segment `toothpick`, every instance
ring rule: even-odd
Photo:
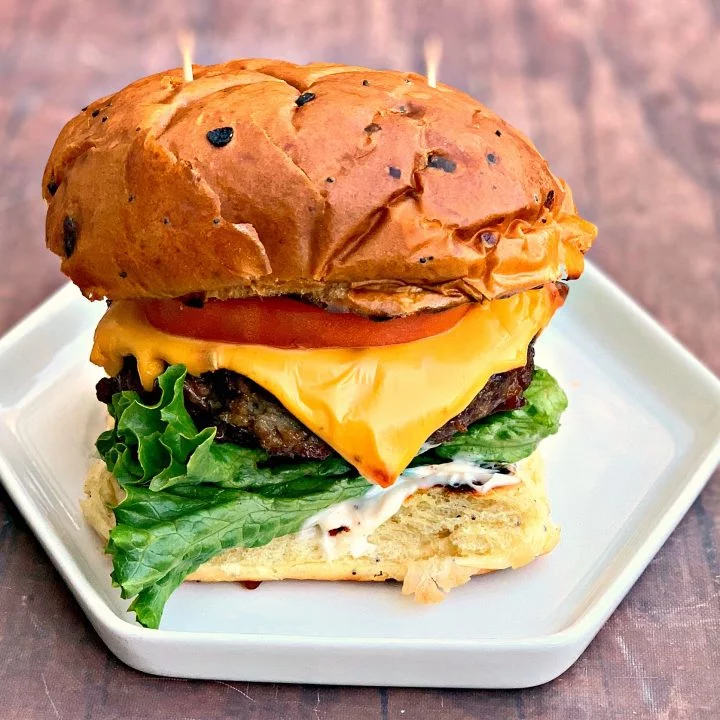
[[[424,54],[426,69],[427,81],[429,86],[435,88],[437,84],[438,69],[442,58],[442,48],[443,50],[442,40],[436,36],[429,36],[424,43]]]
[[[192,32],[183,30],[178,33],[177,41],[182,55],[183,63],[183,77],[185,82],[190,82],[194,80],[192,64],[192,57],[195,46],[195,38]]]

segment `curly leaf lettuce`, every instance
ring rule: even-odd
[[[158,627],[166,600],[190,572],[228,547],[259,547],[282,535],[297,532],[308,518],[330,505],[366,493],[371,485],[337,456],[324,461],[270,462],[266,451],[215,442],[215,428],[198,431],[185,408],[183,399],[184,367],[177,365],[169,367],[158,379],[160,398],[156,404],[144,404],[136,392],[126,391],[115,395],[109,408],[116,426],[98,437],[96,447],[127,496],[113,511],[117,524],[110,534],[107,551],[113,558],[113,581],[118,585],[124,598],[135,598],[130,606],[141,625]]]
[[[536,367],[531,384],[524,393],[525,405],[513,411],[496,413],[470,426],[466,432],[458,433],[445,443],[434,448],[431,453],[439,458],[447,460],[458,459],[490,463],[514,463],[529,456],[543,439],[557,432],[560,425],[560,417],[567,407],[567,397],[553,377],[545,370]]]
[[[368,482],[357,477],[328,482],[324,480],[325,488],[294,497],[275,497],[233,489],[221,489],[205,485],[176,485],[172,490],[158,491],[135,485],[126,486],[127,497],[115,510],[117,525],[111,532],[107,550],[113,557],[112,579],[120,587],[123,598],[135,597],[130,607],[142,624],[149,627],[158,627],[165,603],[172,592],[199,566],[224,550],[234,547],[252,548],[264,545],[276,537],[297,532],[308,518],[330,505],[368,492]]]

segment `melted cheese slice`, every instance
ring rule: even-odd
[[[274,395],[302,423],[331,446],[366,478],[384,487],[393,483],[433,432],[463,410],[488,381],[492,375],[525,365],[528,344],[547,324],[562,301],[553,285],[472,307],[453,328],[432,337],[397,345],[367,348],[280,349],[267,346],[212,342],[167,334],[155,328],[146,319],[140,303],[132,301],[115,301],[97,326],[91,360],[113,376],[121,370],[124,356],[135,356],[143,386],[148,390],[167,364],[184,364],[192,375],[223,368],[245,375]]]

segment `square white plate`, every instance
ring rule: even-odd
[[[5,486],[108,647],[126,664],[151,673],[185,677],[251,681],[492,688],[532,686],[551,680],[566,670],[581,654],[696,498],[720,457],[720,382],[596,269],[589,267],[582,280],[572,284],[569,300],[538,344],[538,362],[556,376],[571,399],[560,433],[544,443],[553,514],[563,531],[561,543],[553,553],[522,569],[474,579],[437,606],[416,606],[393,585],[301,582],[265,583],[253,593],[235,585],[183,585],[168,602],[160,631],[138,626],[110,582],[110,565],[98,540],[84,523],[78,505],[94,439],[102,427],[102,411],[94,396],[94,384],[101,372],[87,362],[93,330],[105,306],[86,302],[72,286],[61,290],[0,341],[0,473]]]

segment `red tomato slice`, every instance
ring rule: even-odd
[[[372,320],[350,313],[333,313],[318,307],[283,297],[207,301],[202,308],[191,307],[178,300],[150,300],[144,302],[145,314],[151,324],[164,332],[198,339],[242,344],[259,344],[285,348],[361,347],[380,346],[410,342],[446,331],[457,323],[469,309],[467,304],[441,312],[421,314],[381,321]]]

